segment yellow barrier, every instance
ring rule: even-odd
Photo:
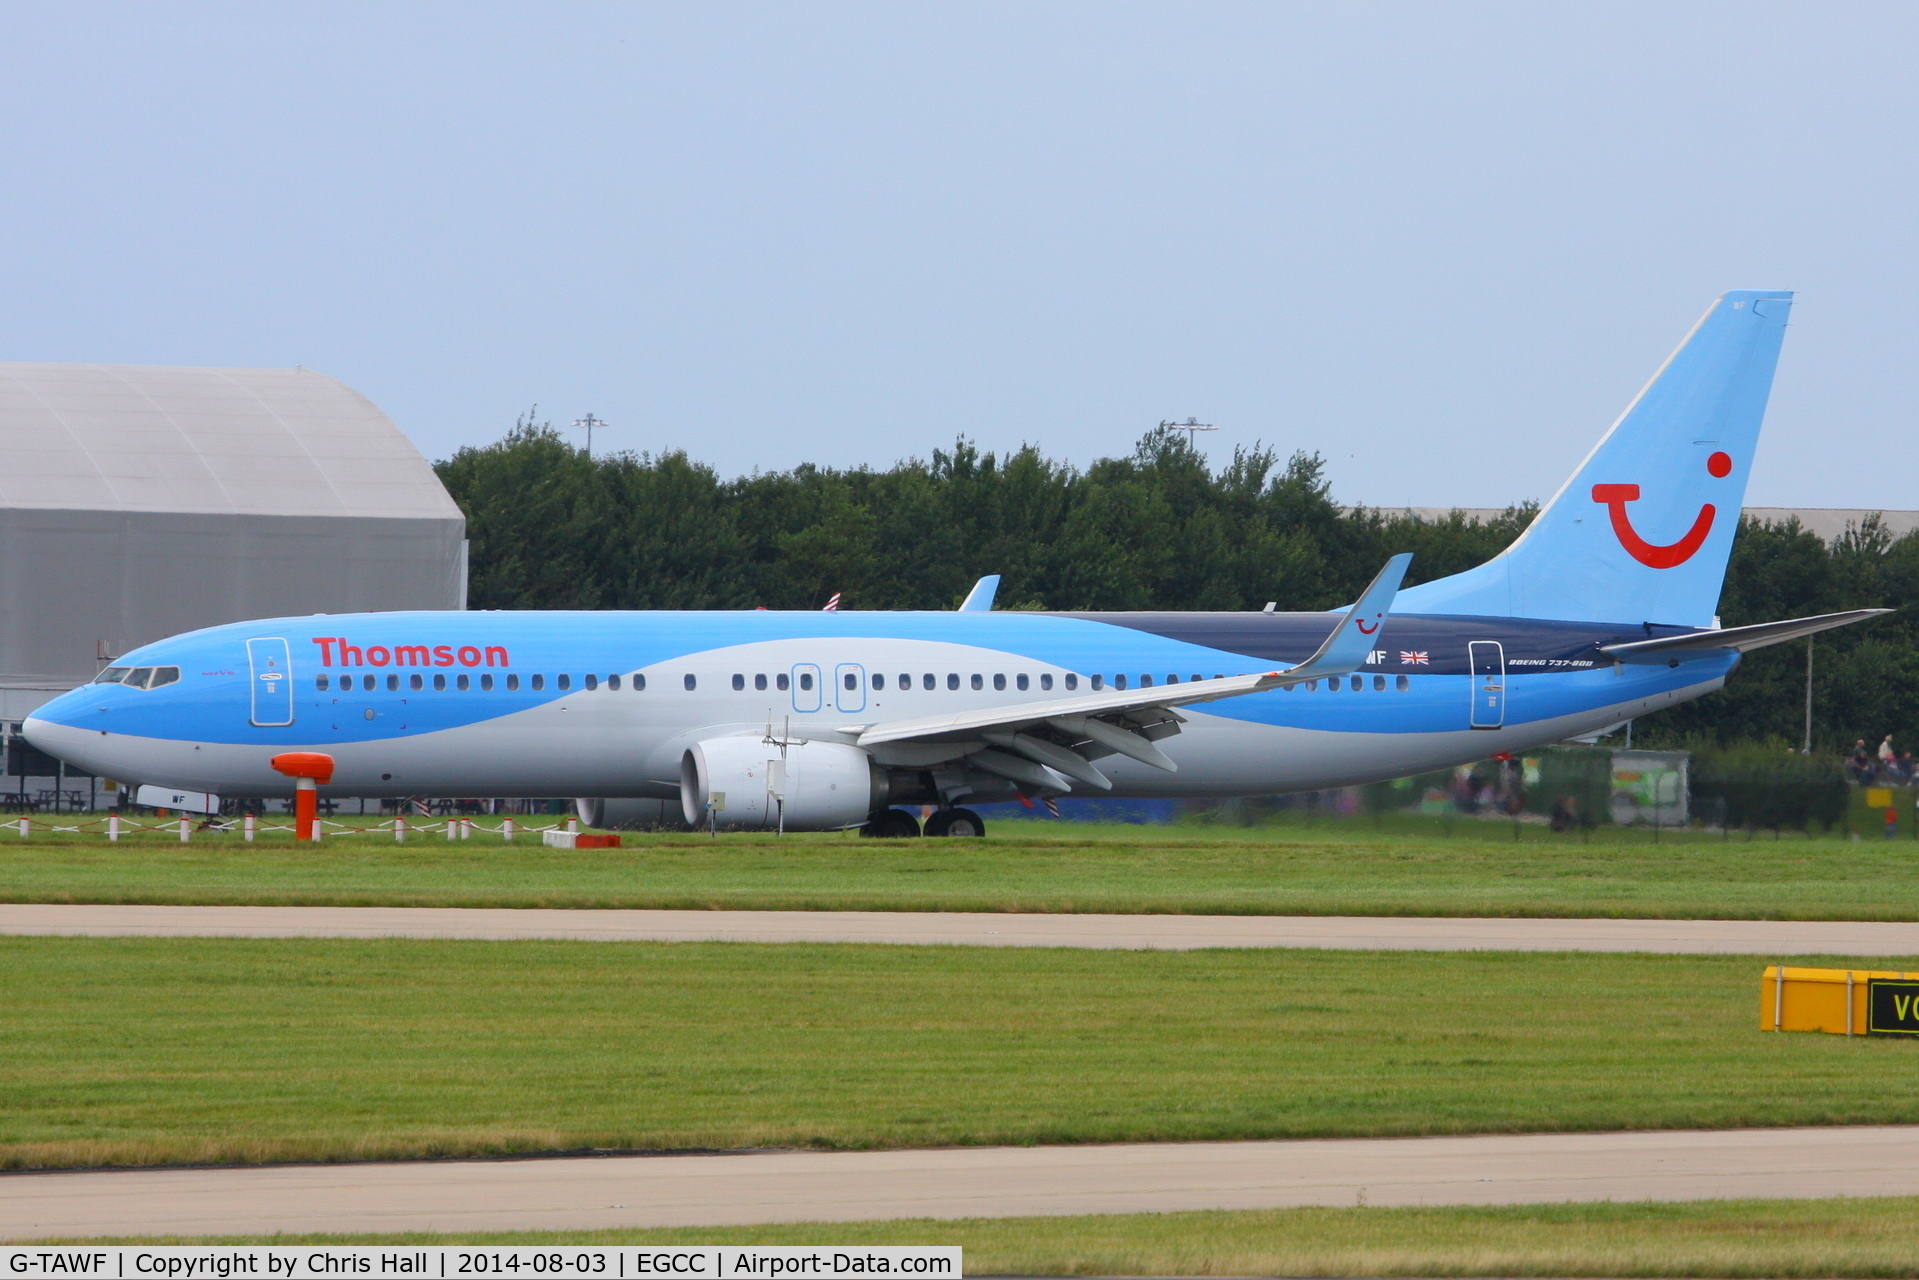
[[[1760,1025],[1764,1031],[1813,1031],[1837,1034],[1919,1036],[1919,975],[1901,972],[1827,969],[1768,966],[1762,975]]]

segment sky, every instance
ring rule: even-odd
[[[1322,453],[1338,499],[1384,506],[1496,506],[1550,495],[1716,295],[1729,288],[1794,288],[1799,296],[1747,500],[1750,505],[1918,508],[1919,258],[1919,9],[1889,4],[1000,4],[0,3],[0,360],[312,368],[370,396],[432,459],[498,439],[531,405],[561,428],[590,412],[607,421],[595,450],[684,451],[728,475],[811,464],[885,467],[965,438],[998,452],[1029,442],[1077,465],[1122,452],[1164,418],[1217,424],[1200,442],[1216,462],[1253,443]]]

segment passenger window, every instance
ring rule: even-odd
[[[924,673],[922,683],[923,689],[929,691],[935,690],[937,683],[936,676],[932,673]]]
[[[732,688],[736,691],[743,691],[745,687],[745,679],[743,674],[739,673],[734,673],[731,679]]]
[[[350,675],[342,675],[338,678],[337,685],[340,690],[347,691],[351,691],[354,687],[353,677]],[[145,674],[140,671],[135,674]]]
[[[1053,676],[1049,673],[1042,673],[1040,677],[1040,688],[1044,691],[1050,691],[1053,686]]]
[[[1149,674],[1141,674],[1139,687],[1144,688],[1153,687],[1153,677]]]
[[[176,666],[156,667],[149,684],[149,688],[156,688],[178,681],[180,677],[180,669]]]
[[[1115,689],[1124,691],[1128,686],[1126,674],[1117,674],[1114,681]]]
[[[762,674],[756,674],[754,678],[754,686],[757,691],[765,691],[768,686],[768,681],[766,675]]]
[[[1073,673],[1067,673],[1064,677],[1064,689],[1071,692],[1077,688],[1078,680],[1078,676]]]
[[[315,685],[316,689],[323,692],[329,690],[329,677],[325,674],[320,674],[316,676]]]
[[[789,688],[789,676],[785,673],[778,673],[775,678],[775,682],[777,690],[786,692]]]
[[[621,687],[621,676],[617,673],[609,674],[606,681],[609,691],[618,691]]]
[[[1180,683],[1178,674],[1169,674],[1166,678],[1166,684],[1170,685]]]
[[[1318,690],[1318,680],[1310,680],[1306,682],[1306,688],[1309,692]]]
[[[584,688],[588,691],[596,691],[599,683],[596,673],[586,673],[583,678]]]
[[[1395,686],[1397,691],[1407,691],[1411,685],[1408,676],[1402,674],[1395,677]]]
[[[457,687],[459,691],[468,691],[471,687],[470,675],[462,673],[457,676]]]
[[[686,690],[691,691],[695,690],[697,686],[697,679],[695,674],[691,673],[686,673],[683,678],[683,685]]]
[[[409,687],[413,690],[421,690],[424,686],[423,676],[416,673],[409,676]]]
[[[1017,675],[1016,680],[1016,686],[1018,690],[1025,691],[1029,689],[1030,682],[1027,674],[1023,673]]]
[[[386,688],[390,691],[397,691],[399,688],[399,678],[397,674],[389,674],[386,678]]]
[[[632,678],[632,687],[634,691],[644,691],[647,686],[646,674],[635,672]]]
[[[886,676],[879,674],[872,675],[872,687],[876,690],[883,690],[886,686]]]
[[[979,673],[973,673],[970,678],[970,685],[972,690],[979,691],[983,689],[983,678]]]
[[[1363,680],[1361,676],[1357,675],[1350,676],[1350,691],[1361,691],[1363,684]]]
[[[507,691],[518,691],[520,685],[519,676],[516,674],[507,674],[505,683]],[[419,679],[416,675],[413,679],[416,683],[415,688]]]
[[[480,677],[480,687],[482,691],[492,691],[494,688],[494,676],[490,673],[483,673]]]
[[[948,673],[947,678],[947,687],[949,691],[955,691],[959,689],[960,685],[960,679],[957,673]]]
[[[1089,684],[1091,689],[1095,691],[1101,691],[1104,687],[1104,678],[1103,674],[1095,674],[1090,677]]]
[[[847,691],[855,691],[858,687],[858,683],[857,676],[850,672],[845,674],[843,681],[844,686]]]
[[[544,687],[544,678],[543,674],[532,674],[530,682],[531,691],[541,691]],[[436,687],[444,687],[437,684]]]
[[[1004,691],[1006,688],[1006,679],[1003,673],[996,673],[993,678],[993,686],[996,691]]]
[[[1373,676],[1372,684],[1374,691],[1384,691],[1386,687],[1386,681],[1384,675],[1377,674]]]
[[[446,676],[442,673],[436,673],[433,678],[433,686],[436,691],[443,691],[447,688]]]
[[[569,690],[571,686],[570,678],[570,674],[562,673],[556,676],[556,688],[561,691]]]
[[[813,676],[811,672],[802,672],[799,677],[799,686],[801,690],[810,692],[814,686]]]

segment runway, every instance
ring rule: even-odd
[[[985,1148],[838,1153],[796,1152],[0,1175],[0,1239],[117,1234],[252,1235],[276,1232],[462,1232],[686,1225],[722,1227],[785,1221],[1029,1216],[1330,1205],[1424,1205],[1919,1194],[1919,1127],[1863,1127],[1015,1148]]]
[[[1919,956],[1919,922],[1389,917],[526,909],[0,904],[0,935],[527,939],[606,941],[913,944],[1187,950],[1224,947],[1631,952],[1692,954]]]

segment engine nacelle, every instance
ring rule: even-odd
[[[681,764],[681,801],[688,825],[705,825],[710,803],[717,826],[769,830],[783,825],[787,830],[835,830],[864,824],[873,810],[886,806],[887,777],[864,750],[844,744],[800,741],[781,747],[753,734],[705,739],[684,752]]]

